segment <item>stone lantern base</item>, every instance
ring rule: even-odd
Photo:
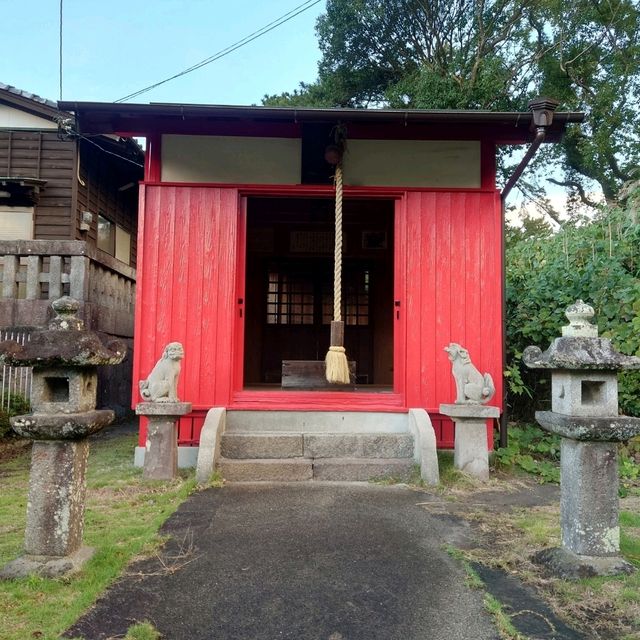
[[[532,556],[532,560],[536,563],[544,566],[551,575],[565,579],[579,579],[602,576],[611,576],[623,574],[632,574],[636,568],[630,563],[618,556],[609,557],[578,555],[563,547],[543,549]]]
[[[87,561],[91,559],[95,551],[92,547],[82,546],[75,552],[66,556],[42,556],[26,554],[10,562],[0,569],[0,579],[14,579],[27,577],[34,574],[49,578],[55,578],[72,574],[81,570]]]
[[[33,441],[32,449],[24,549],[26,554],[4,566],[0,571],[0,579],[24,577],[33,573],[48,577],[56,577],[78,571],[93,554],[93,549],[82,546],[86,485],[86,469],[89,450],[87,435],[100,429],[113,420],[113,412],[108,409],[84,413],[53,416],[45,414],[33,414],[12,418],[13,429],[25,437],[47,438]]]

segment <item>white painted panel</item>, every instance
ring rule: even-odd
[[[34,212],[33,208],[0,206],[0,240],[33,240],[34,230],[33,216]]]
[[[347,144],[347,153],[344,159],[344,184],[355,186],[445,187],[479,188],[481,183],[480,162],[480,141],[434,141],[412,140],[349,140]]]
[[[172,182],[221,183],[246,184],[299,184],[301,168],[301,139],[225,136],[163,135],[162,140],[162,181]]]
[[[42,118],[4,104],[0,104],[0,128],[19,129],[48,129],[57,130],[56,123],[44,118]]]

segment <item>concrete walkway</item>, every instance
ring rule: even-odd
[[[198,492],[183,504],[162,530],[173,537],[159,557],[137,563],[66,636],[96,640],[123,635],[135,621],[150,620],[168,640],[315,640],[494,640],[499,636],[483,606],[484,591],[467,588],[462,567],[446,553],[442,546],[464,534],[464,524],[446,515],[432,515],[419,505],[430,496],[401,487],[347,484],[340,485],[303,483],[286,485],[238,485]]]

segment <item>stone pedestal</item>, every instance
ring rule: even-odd
[[[177,422],[178,418],[191,412],[192,403],[182,402],[143,402],[136,405],[136,414],[147,417],[149,421],[148,425],[143,472],[143,478],[157,480],[171,480],[177,476],[177,458],[178,454],[177,435]]]
[[[634,566],[620,557],[618,450],[618,442],[634,437],[640,428],[640,419],[621,416],[588,418],[564,415],[553,412],[536,412],[536,419],[543,428],[561,436],[561,501],[560,508],[562,547],[544,550],[535,555],[535,559],[550,568],[553,573],[565,578],[580,578],[633,572]]]
[[[81,547],[84,524],[84,503],[86,488],[85,475],[89,448],[88,439],[78,441],[37,441],[33,443],[27,509],[27,521],[25,537],[25,552],[30,555],[51,556],[63,556],[72,554]]]
[[[499,417],[499,411],[498,407],[475,404],[441,404],[439,409],[440,413],[449,417],[455,422],[454,467],[471,476],[483,481],[489,480],[489,467],[486,420]]]
[[[563,438],[561,442],[561,519],[562,543],[565,548],[576,554],[590,556],[615,556],[619,554],[620,531],[618,523],[619,517],[617,444],[608,442],[581,442]]]

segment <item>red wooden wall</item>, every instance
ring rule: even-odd
[[[165,344],[171,341],[183,342],[186,354],[179,384],[180,398],[191,401],[196,409],[204,403],[208,406],[226,406],[230,401],[234,319],[235,277],[238,224],[238,190],[230,188],[145,186],[143,190],[139,239],[138,273],[140,288],[137,299],[134,365],[134,381],[145,376],[159,357]]]
[[[490,371],[496,386],[496,402],[501,398],[502,370],[501,281],[501,213],[499,195],[494,192],[409,192],[403,202],[404,212],[400,212],[401,228],[405,248],[395,269],[406,269],[405,311],[406,315],[406,401],[408,407],[423,407],[437,412],[440,403],[455,400],[455,388],[445,348],[450,342],[458,342],[469,350],[472,360],[483,372]]]
[[[436,415],[440,403],[455,400],[454,385],[444,347],[454,341],[467,347],[476,366],[491,373],[497,388],[494,404],[500,404],[502,381],[501,271],[501,211],[499,197],[496,191],[410,191],[396,194],[395,298],[401,302],[395,326],[394,366],[396,379],[394,391],[405,400],[395,408],[423,407]],[[180,384],[180,397],[193,403],[194,416],[182,422],[180,440],[183,444],[197,442],[205,410],[213,406],[230,406],[233,402],[233,380],[242,380],[236,368],[243,358],[233,351],[242,342],[234,335],[238,327],[237,279],[242,260],[239,189],[224,187],[149,184],[142,188],[140,209],[134,381],[146,376],[168,341],[182,341],[186,352]],[[441,446],[451,446],[454,438],[450,423],[437,419],[434,423]],[[345,394],[327,394],[327,402],[338,397],[343,406]],[[351,408],[363,409],[362,402],[373,402],[370,394]]]

